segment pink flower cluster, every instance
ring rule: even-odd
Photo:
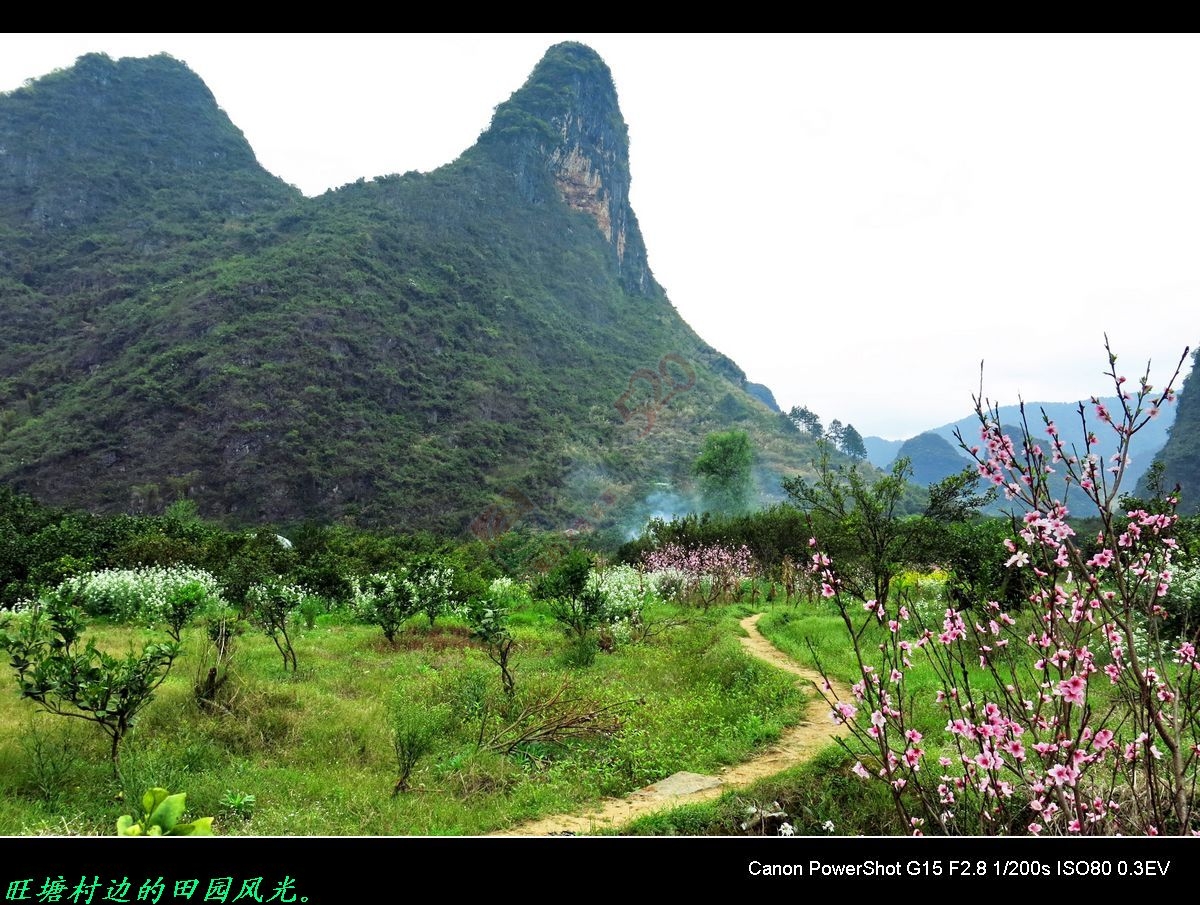
[[[753,576],[757,571],[757,565],[749,548],[744,545],[736,547],[713,544],[687,548],[673,542],[643,554],[642,565],[647,572],[680,572],[685,578],[687,596],[700,596],[705,604],[728,598],[740,582]]]

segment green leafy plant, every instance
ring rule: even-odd
[[[244,821],[249,820],[253,815],[257,803],[255,795],[247,793],[226,790],[219,803],[225,813],[239,818]]]
[[[156,787],[145,792],[141,799],[142,813],[135,822],[133,815],[122,815],[116,822],[116,836],[169,836],[212,835],[212,817],[203,817],[187,822],[180,822],[185,813],[186,805],[186,792],[172,794],[163,788]]]
[[[577,549],[571,551],[549,572],[540,578],[533,588],[533,596],[546,602],[554,619],[562,625],[569,637],[581,641],[590,638],[594,630],[603,623],[606,598],[602,589],[588,581],[594,558],[584,550]]]

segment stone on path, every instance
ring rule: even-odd
[[[681,771],[633,793],[628,797],[638,797],[652,799],[670,798],[684,795],[688,795],[701,791],[718,787],[722,785],[722,781],[719,777]]]

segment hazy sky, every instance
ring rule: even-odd
[[[611,68],[631,144],[631,201],[646,240],[651,268],[679,312],[699,334],[772,389],[783,408],[804,403],[824,419],[851,423],[863,434],[902,439],[969,414],[984,361],[984,393],[996,401],[1071,401],[1113,391],[1102,379],[1105,331],[1132,379],[1153,359],[1152,376],[1164,381],[1186,346],[1200,342],[1200,115],[1200,35],[1099,35],[401,34],[7,34],[0,35],[0,91],[8,91],[96,50],[117,57],[167,52],[201,76],[266,168],[311,196],[362,177],[431,169],[455,159],[487,127],[494,107],[520,87],[550,44],[573,39],[592,46]]]

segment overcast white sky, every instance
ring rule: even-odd
[[[603,34],[6,34],[0,35],[0,91],[8,91],[96,50],[117,57],[169,52],[199,74],[268,170],[312,196],[362,177],[435,168],[456,158],[487,127],[494,107],[520,87],[550,44],[578,40],[596,49],[612,70],[631,143],[631,200],[647,244],[651,269],[695,331],[772,389],[782,408],[804,403],[824,419],[852,423],[862,434],[901,439],[968,415],[984,361],[984,393],[1001,403],[1075,400],[1112,391],[1103,379],[1105,330],[1132,379],[1153,359],[1152,376],[1165,381],[1186,346],[1200,343],[1200,115],[1200,36]]]

